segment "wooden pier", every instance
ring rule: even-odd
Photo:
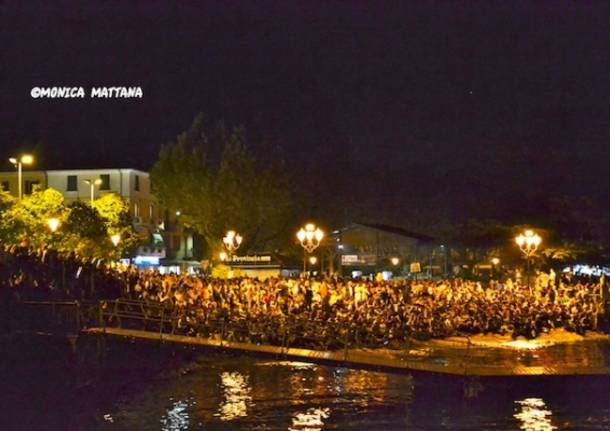
[[[252,354],[269,355],[308,362],[323,363],[338,366],[376,368],[398,371],[416,371],[465,376],[495,377],[549,375],[561,376],[588,375],[610,375],[610,368],[603,361],[587,365],[566,363],[560,356],[553,361],[543,354],[545,347],[534,351],[514,351],[503,349],[499,353],[497,349],[452,347],[437,349],[426,343],[420,343],[412,349],[405,351],[378,349],[351,349],[336,351],[321,351],[308,349],[246,343],[223,340],[216,338],[205,338],[113,327],[87,329],[82,332],[90,334],[172,343],[245,352]],[[561,354],[562,349],[558,349],[554,354]],[[577,346],[571,345],[569,349],[573,351]],[[497,361],[499,354],[503,356],[501,361]],[[541,361],[531,360],[543,357]]]

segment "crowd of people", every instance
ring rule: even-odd
[[[81,258],[74,253],[60,254],[53,250],[34,249],[24,246],[13,245],[9,246],[0,244],[0,298],[21,301],[44,300],[77,300],[109,298],[119,297],[124,289],[118,271],[109,266],[101,260]]]
[[[2,249],[0,253],[0,289],[23,298],[102,299],[129,298],[157,304],[172,312],[176,319],[176,331],[195,336],[217,336],[222,330],[222,336],[229,340],[292,346],[334,349],[345,345],[367,347],[401,347],[413,339],[421,340],[483,333],[510,334],[514,337],[534,338],[555,328],[561,328],[583,334],[588,330],[598,330],[598,317],[604,312],[599,284],[571,282],[561,278],[538,277],[530,288],[520,282],[492,282],[484,286],[480,282],[457,279],[445,280],[403,280],[379,281],[330,277],[322,278],[270,278],[263,280],[248,278],[217,279],[199,275],[160,274],[157,270],[137,270],[134,266],[119,270],[94,261],[82,261],[74,256],[57,256],[22,248]]]

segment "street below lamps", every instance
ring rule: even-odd
[[[95,186],[99,186],[102,184],[102,180],[98,178],[99,179],[91,180],[87,179],[83,181],[87,184],[90,185],[90,194],[91,204],[93,204],[95,196]]]
[[[524,255],[526,259],[527,263],[527,281],[528,289],[532,292],[530,281],[530,261],[533,254],[535,253],[542,241],[542,239],[539,235],[528,229],[522,234],[518,235],[515,239],[516,243]]]
[[[33,156],[28,154],[23,154],[19,158],[13,157],[9,158],[9,161],[14,165],[17,170],[18,174],[18,199],[21,200],[23,195],[22,186],[22,165],[29,165],[33,164],[34,160]]]
[[[311,253],[319,246],[321,242],[324,237],[324,232],[320,229],[316,227],[313,223],[308,223],[302,228],[297,232],[296,236],[304,250],[303,267],[303,272],[306,272],[307,268],[306,267],[306,253]]]

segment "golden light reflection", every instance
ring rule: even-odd
[[[515,419],[521,420],[520,429],[528,431],[551,431],[558,428],[551,423],[552,412],[547,407],[544,401],[539,398],[527,398],[523,400],[514,402],[520,406],[521,411],[514,414]]]
[[[220,417],[221,420],[226,421],[247,416],[247,406],[252,402],[251,391],[247,377],[238,372],[224,372],[221,376],[221,386],[223,390],[225,400],[220,404],[219,412],[215,415]]]
[[[321,431],[324,424],[324,419],[327,419],[330,415],[330,408],[312,408],[303,413],[296,413],[293,419],[293,423],[289,430],[290,431]]]

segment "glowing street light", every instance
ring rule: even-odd
[[[496,266],[500,263],[500,259],[498,257],[494,257],[491,259],[491,263],[495,266]]]
[[[311,256],[309,259],[310,264],[313,266],[317,263],[317,257],[315,256]]]
[[[229,253],[231,254],[237,250],[240,246],[243,240],[242,236],[237,233],[233,230],[229,230],[226,234],[223,240],[224,245]]]
[[[91,203],[92,205],[94,200],[95,194],[94,196],[95,190],[95,186],[98,186],[102,184],[102,180],[98,178],[99,179],[93,180],[91,180],[87,179],[83,181],[87,184],[90,185],[90,191]]]
[[[19,158],[13,157],[9,158],[9,160],[16,168],[18,172],[18,199],[21,200],[22,198],[22,165],[29,165],[33,164],[34,160],[33,156],[28,154],[22,154]]]
[[[120,234],[117,233],[110,236],[111,241],[115,247],[118,246],[119,242],[120,242],[121,238]]]
[[[58,228],[60,224],[60,223],[59,219],[55,218],[49,218],[47,221],[47,223],[52,233],[53,232],[54,234]]]
[[[393,266],[397,266],[398,265],[400,261],[398,257],[392,257],[391,260],[390,260]]]
[[[527,284],[531,294],[530,277],[530,262],[531,256],[535,253],[542,241],[542,239],[539,235],[528,229],[522,234],[518,235],[515,239],[516,243],[524,254],[527,261]]]
[[[308,223],[302,228],[297,232],[296,236],[299,241],[305,252],[311,253],[319,246],[321,242],[324,237],[324,232],[320,229],[316,227],[313,223]],[[306,257],[304,254],[303,267],[303,271],[306,272]]]
[[[309,223],[305,225],[305,227],[300,229],[297,233],[297,238],[302,246],[308,253],[312,253],[320,244],[324,236],[324,232],[313,224]]]

